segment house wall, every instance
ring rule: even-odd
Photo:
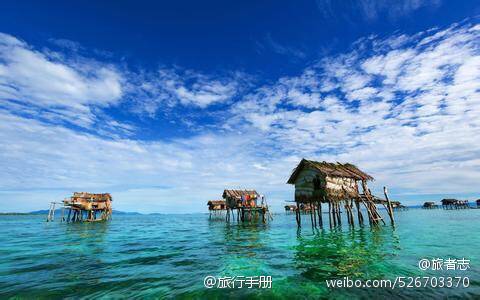
[[[326,181],[325,177],[321,173],[314,169],[310,168],[304,168],[299,173],[295,182],[295,200],[300,202],[313,200],[314,192],[314,185],[313,181],[318,174],[321,183],[320,185],[322,189],[325,189]],[[316,200],[321,200],[320,198]]]
[[[327,176],[326,178],[328,193],[333,196],[337,195],[340,197],[344,197],[348,195],[350,195],[350,197],[355,196],[357,195],[357,191],[356,182],[355,180],[351,178],[337,177],[331,177]]]
[[[228,197],[226,200],[225,198],[227,207],[232,208],[238,207],[237,206],[237,199]]]
[[[305,168],[300,171],[295,182],[295,200],[300,202],[319,201],[323,201],[323,194],[329,199],[334,199],[354,196],[357,195],[355,180],[350,178],[336,177],[325,176],[315,169],[311,168]],[[320,188],[322,192],[314,192],[314,179],[318,174],[320,181]]]
[[[234,209],[233,208],[241,207],[242,205],[242,201],[238,199],[229,197],[229,198],[226,199],[225,198],[227,207]],[[251,206],[256,207],[258,203],[259,198],[254,198],[256,199],[250,199],[246,205],[247,206]]]

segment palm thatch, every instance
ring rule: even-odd
[[[366,182],[373,179],[373,177],[362,171],[354,165],[349,163],[338,163],[319,162],[310,160],[302,159],[298,166],[294,169],[287,183],[291,184],[295,184],[295,201],[305,203],[313,201],[316,202],[341,201],[348,199],[360,198],[357,181]]]
[[[207,202],[207,204],[209,208],[209,210],[225,210],[226,208],[226,201],[224,200],[211,200]]]
[[[361,170],[353,164],[347,163],[343,164],[338,162],[337,163],[319,162],[312,160],[302,159],[298,166],[294,169],[290,177],[287,182],[289,184],[294,184],[296,180],[302,169],[306,167],[310,167],[316,170],[325,176],[333,177],[348,178],[359,180],[366,180],[364,181],[374,180],[374,178]]]

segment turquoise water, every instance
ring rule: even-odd
[[[115,216],[111,222],[70,224],[44,222],[44,216],[0,216],[0,298],[62,298],[67,297],[82,298],[240,298],[244,297],[266,299],[274,298],[295,299],[327,297],[345,299],[374,297],[429,298],[445,297],[474,298],[480,296],[480,236],[480,209],[451,211],[413,209],[396,213],[397,227],[385,226],[373,229],[368,226],[351,229],[346,226],[332,230],[312,230],[305,215],[302,231],[297,231],[294,215],[277,214],[268,225],[228,225],[222,220],[210,220],[207,214],[138,216]],[[355,279],[380,279],[398,276],[454,276],[459,274],[470,278],[470,288],[358,289],[354,288],[328,289],[324,280],[348,276]],[[206,275],[221,276],[248,276],[271,275],[273,281],[271,289],[206,289],[202,284]],[[470,258],[470,269],[462,272],[420,271],[417,265],[420,258]]]

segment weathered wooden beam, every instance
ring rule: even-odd
[[[384,185],[384,191],[385,199],[387,200],[388,206],[388,213],[390,217],[391,223],[393,225],[395,224],[394,215],[392,205],[389,199],[388,194],[387,188]]]

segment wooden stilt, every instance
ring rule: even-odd
[[[296,215],[297,227],[300,228],[301,226],[301,221],[300,210],[300,206],[298,201],[296,201]]]
[[[337,225],[336,207],[336,202],[332,202],[332,212],[333,224],[335,228]]]
[[[328,212],[329,218],[329,225],[331,229],[332,227],[332,205],[330,201],[328,201],[328,205],[329,213]]]
[[[49,222],[51,219],[51,209],[52,205],[50,202],[50,205],[46,220],[46,222]]]
[[[312,228],[315,226],[313,222],[313,211],[312,202],[310,202],[310,220],[312,223]]]
[[[371,215],[371,219],[373,224],[377,225],[379,222],[378,223],[379,219],[384,224],[386,223],[378,212],[372,197],[371,194],[370,190],[368,188],[365,180],[362,180],[362,189],[363,189],[367,204],[368,204],[369,212]]]
[[[55,207],[56,203],[54,201],[53,203],[52,217],[52,221],[54,221],[55,211]]]
[[[347,220],[348,225],[351,225],[351,223],[349,209],[348,204],[345,200],[344,207],[344,208]]]
[[[359,200],[355,200],[356,207],[357,211],[357,213],[359,224],[363,224],[364,220],[360,207]]]
[[[337,202],[337,214],[338,224],[340,227],[341,223],[341,207],[339,202]]]
[[[364,205],[367,211],[367,215],[369,220],[369,224],[372,225],[373,219],[372,214],[370,208],[367,203],[363,200],[362,201],[362,202]]]
[[[395,223],[393,210],[392,205],[389,199],[387,189],[388,188],[384,187],[384,193],[388,206],[388,212],[391,222],[392,225],[396,224]]]
[[[352,226],[355,226],[354,217],[353,208],[353,204],[354,200],[352,199],[350,199],[349,203],[351,222]]]
[[[317,212],[318,216],[319,226],[321,228],[323,228],[322,211],[322,208],[320,200],[318,203],[317,201],[318,207]]]

